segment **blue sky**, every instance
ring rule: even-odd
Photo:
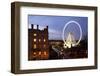
[[[88,18],[87,17],[83,17],[71,16],[53,16],[39,15],[29,15],[28,18],[28,23],[29,25],[28,26],[30,27],[30,24],[34,24],[37,25],[38,24],[39,25],[39,29],[41,29],[41,30],[47,26],[49,27],[49,39],[52,40],[62,40],[62,32],[64,27],[66,23],[72,20],[75,21],[77,21],[80,25],[82,29],[82,37],[83,39],[85,35],[86,37],[88,30],[87,31],[88,27]],[[75,39],[79,39],[80,34],[79,27],[74,23],[72,23],[68,25],[68,28],[66,28],[65,33],[65,38],[67,36],[68,32],[72,32],[75,38]]]

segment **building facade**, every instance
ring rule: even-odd
[[[28,60],[44,60],[49,58],[49,46],[48,33],[48,26],[45,26],[47,27],[42,30],[39,29],[39,25],[37,25],[37,29],[34,28],[34,24],[31,24],[31,29],[28,29]]]

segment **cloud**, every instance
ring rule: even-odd
[[[57,30],[51,29],[49,29],[49,33],[54,34],[60,35],[61,33],[62,32]]]
[[[61,34],[62,36],[62,33],[63,32],[52,29],[49,29],[49,39],[57,40],[61,40],[62,38]]]

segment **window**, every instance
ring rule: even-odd
[[[34,39],[34,42],[36,42],[36,39]]]
[[[47,54],[44,50],[44,55],[46,55]]]
[[[34,49],[36,49],[36,44],[34,44]]]
[[[41,39],[39,39],[39,42],[41,42]]]
[[[34,33],[34,37],[35,36],[38,34]]]
[[[44,38],[44,43],[46,41]]]
[[[36,52],[32,53],[35,55],[36,55]]]
[[[45,43],[44,45],[44,49],[46,47]]]
[[[40,50],[39,55],[41,55],[41,51]]]

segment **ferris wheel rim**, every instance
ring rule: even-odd
[[[67,22],[64,27],[63,30],[62,36],[64,43],[66,43],[64,37],[64,33],[66,28],[67,28],[70,23],[74,23],[78,25],[76,26],[78,26],[80,31],[80,35],[79,39],[75,45],[78,45],[80,42],[82,38],[82,30],[80,24],[76,21],[72,20],[68,22]]]

